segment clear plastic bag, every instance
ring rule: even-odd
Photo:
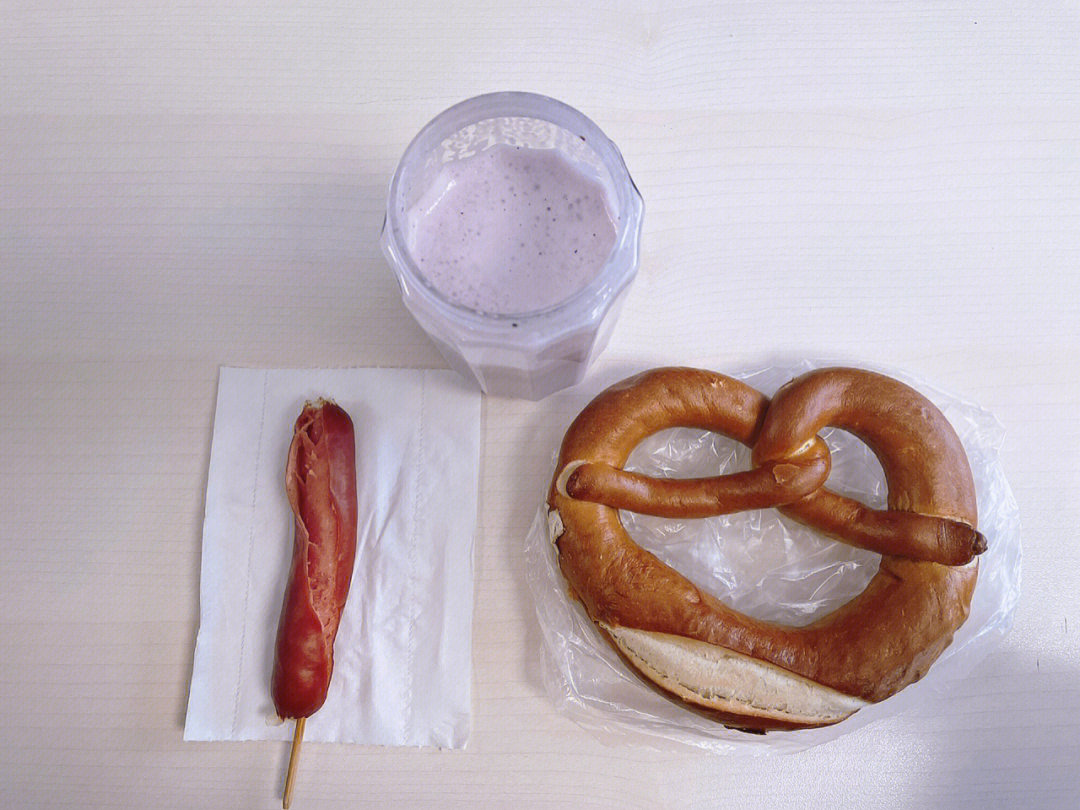
[[[893,370],[875,369],[915,387],[939,407],[958,433],[970,461],[978,498],[980,531],[987,537],[989,548],[980,558],[980,572],[968,619],[924,678],[885,701],[865,707],[841,723],[823,728],[753,735],[727,728],[683,708],[645,684],[613,651],[576,601],[570,598],[548,535],[546,509],[542,504],[527,537],[526,552],[528,577],[544,641],[544,684],[560,711],[608,741],[632,741],[661,748],[689,746],[721,753],[795,752],[827,741],[917,704],[928,689],[941,694],[970,671],[1008,631],[1019,595],[1021,557],[1019,512],[998,457],[1005,431],[991,413]],[[806,624],[838,607],[863,590],[877,570],[879,555],[831,541],[769,509],[683,522],[622,512],[621,519],[635,541],[727,604],[754,617],[795,625]],[[626,467],[653,476],[707,476],[749,469],[749,450],[724,436],[680,427],[650,436],[633,451]],[[846,432],[833,429],[822,432],[833,456],[828,486],[878,509],[886,504],[886,488],[880,464],[866,445]],[[731,374],[768,395],[792,378],[824,364],[807,362]]]

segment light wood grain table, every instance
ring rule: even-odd
[[[464,752],[311,745],[305,752],[295,807],[1077,807],[1080,766],[1080,17],[1074,4],[738,3],[301,3],[26,2],[0,1],[0,534],[0,798],[7,807],[275,807],[288,750],[274,743],[183,744],[181,737],[198,615],[200,531],[218,366],[444,366],[441,357],[407,314],[376,245],[388,180],[407,141],[437,111],[477,93],[514,88],[551,94],[587,112],[620,146],[646,201],[642,269],[596,376],[668,362],[731,369],[798,356],[891,365],[990,409],[1008,430],[1002,458],[1023,517],[1023,593],[1011,634],[951,695],[803,754],[765,758],[668,753],[598,741],[556,712],[539,679],[540,636],[524,576],[523,540],[549,473],[560,407],[568,420],[585,394],[536,403],[485,399],[473,654],[474,732]]]

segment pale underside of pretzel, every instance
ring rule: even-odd
[[[779,391],[772,402],[745,384],[722,375],[691,369],[656,369],[608,389],[587,406],[566,433],[548,500],[549,523],[562,571],[587,612],[631,665],[660,688],[732,725],[750,729],[793,728],[836,723],[866,703],[880,701],[921,677],[945,648],[967,616],[978,569],[971,559],[986,547],[977,531],[974,489],[966,457],[952,427],[931,403],[911,388],[881,375],[850,369],[822,369],[803,376]],[[757,620],[733,610],[632,542],[618,518],[618,508],[684,518],[703,516],[778,505],[786,514],[850,544],[884,552],[879,569],[864,591],[840,608],[806,626],[797,628]],[[754,447],[754,470],[710,479],[652,479],[621,470],[630,452],[643,438],[663,428],[678,426],[712,430]],[[889,490],[889,509],[876,512],[821,487],[829,471],[828,450],[815,434],[826,425],[841,427],[864,439],[881,461]]]

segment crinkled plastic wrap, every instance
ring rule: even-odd
[[[722,753],[794,752],[828,741],[883,717],[894,715],[919,702],[928,691],[942,693],[971,670],[1008,631],[1019,594],[1021,553],[1018,509],[998,458],[1005,430],[989,412],[890,369],[875,369],[913,386],[937,405],[955,428],[968,455],[977,491],[980,529],[988,540],[968,619],[924,678],[885,701],[865,707],[839,724],[822,728],[751,735],[698,716],[646,684],[617,655],[569,593],[548,534],[545,506],[541,506],[526,541],[527,572],[544,641],[544,683],[559,709],[584,727],[611,741],[629,740],[662,748],[690,746]],[[840,606],[862,591],[876,572],[879,555],[827,539],[770,509],[697,520],[680,521],[621,512],[623,523],[637,543],[732,607],[757,618],[795,625],[806,624]],[[679,427],[652,435],[634,450],[626,467],[649,475],[677,477],[708,476],[749,469],[749,450],[724,436]],[[830,429],[821,433],[833,453],[829,487],[878,509],[886,506],[886,489],[881,466],[867,446],[845,431]],[[789,380],[824,363],[806,363],[731,374],[770,396]]]

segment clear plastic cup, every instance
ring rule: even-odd
[[[537,399],[581,381],[589,365],[606,346],[627,290],[637,271],[643,203],[617,148],[592,121],[578,111],[554,99],[530,93],[504,92],[475,97],[453,106],[428,123],[407,148],[391,181],[380,245],[399,282],[405,306],[442,352],[451,367],[475,381],[489,394]],[[433,286],[418,269],[407,242],[407,213],[435,181],[444,165],[499,144],[529,149],[556,149],[573,167],[602,186],[616,231],[614,244],[596,277],[583,288],[547,309],[514,313],[487,313],[454,303]]]

